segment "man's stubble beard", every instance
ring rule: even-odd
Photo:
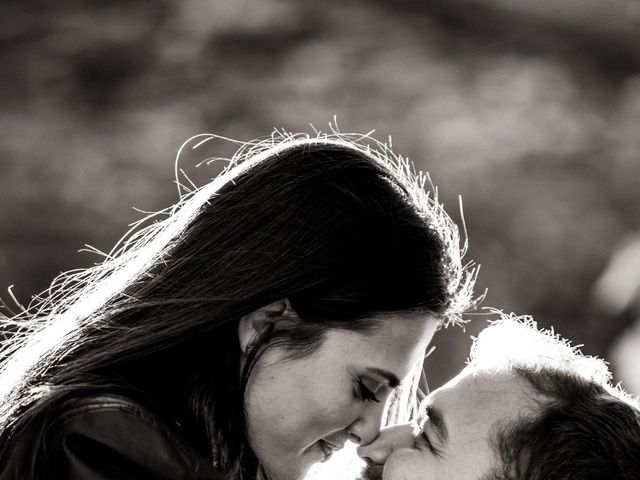
[[[382,476],[384,465],[367,465],[360,473],[357,480],[382,480]]]

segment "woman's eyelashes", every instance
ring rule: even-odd
[[[377,391],[381,389],[381,385],[366,379],[362,378],[358,378],[356,382],[357,386],[356,391],[356,396],[364,401],[379,403],[380,399],[376,395]]]

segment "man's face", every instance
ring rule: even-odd
[[[374,442],[357,450],[360,456],[377,464],[384,464],[381,479],[386,480],[477,480],[490,471],[496,460],[490,442],[494,429],[523,415],[535,415],[535,405],[531,394],[515,373],[504,371],[495,373],[475,372],[468,366],[449,383],[431,393],[423,403],[423,410],[426,414],[420,425],[422,432],[413,425],[399,425],[383,430]],[[380,478],[380,468],[365,473],[365,478]]]

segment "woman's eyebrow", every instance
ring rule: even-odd
[[[433,427],[437,436],[442,444],[446,444],[448,441],[448,432],[444,418],[441,411],[433,405],[429,404],[424,408],[425,415],[429,417],[430,423]]]
[[[398,387],[400,385],[400,381],[398,377],[394,374],[386,370],[374,367],[370,367],[366,368],[367,373],[368,372],[381,377],[385,379],[388,383],[389,387],[394,388]]]

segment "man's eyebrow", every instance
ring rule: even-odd
[[[369,367],[365,370],[383,378],[387,381],[389,387],[394,388],[398,387],[400,385],[400,381],[398,377],[394,374],[386,370],[374,367]]]
[[[441,443],[446,444],[448,441],[448,431],[442,414],[440,410],[433,405],[427,405],[424,410],[426,415],[429,417],[429,420],[435,431]]]

